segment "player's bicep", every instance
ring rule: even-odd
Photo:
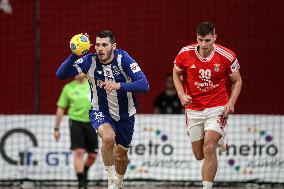
[[[145,79],[145,76],[137,62],[128,55],[125,55],[123,58],[123,62],[122,64],[123,68],[126,73],[132,80],[133,81],[139,80],[141,79]]]
[[[238,70],[234,71],[234,73],[230,73],[229,76],[230,80],[234,83],[238,81],[241,81],[241,77],[240,72],[241,71]]]

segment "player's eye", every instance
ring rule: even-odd
[[[198,38],[198,41],[202,42],[203,40],[200,38]]]

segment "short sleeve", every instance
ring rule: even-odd
[[[183,53],[181,53],[181,50],[178,55],[176,57],[174,61],[174,66],[177,70],[181,72],[181,70],[182,72],[184,68],[183,61]]]

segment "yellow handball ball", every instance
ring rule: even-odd
[[[78,34],[74,36],[73,36],[70,41],[70,48],[72,51],[74,53],[79,56],[83,55],[87,53],[88,53],[89,50],[91,46],[90,41],[88,37],[88,36],[82,34]]]

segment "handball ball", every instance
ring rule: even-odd
[[[78,34],[74,36],[73,36],[70,41],[70,47],[73,53],[76,53],[74,54],[81,56],[79,55],[83,55],[86,54],[89,50],[91,46],[90,41],[88,37],[88,36],[82,34]]]

